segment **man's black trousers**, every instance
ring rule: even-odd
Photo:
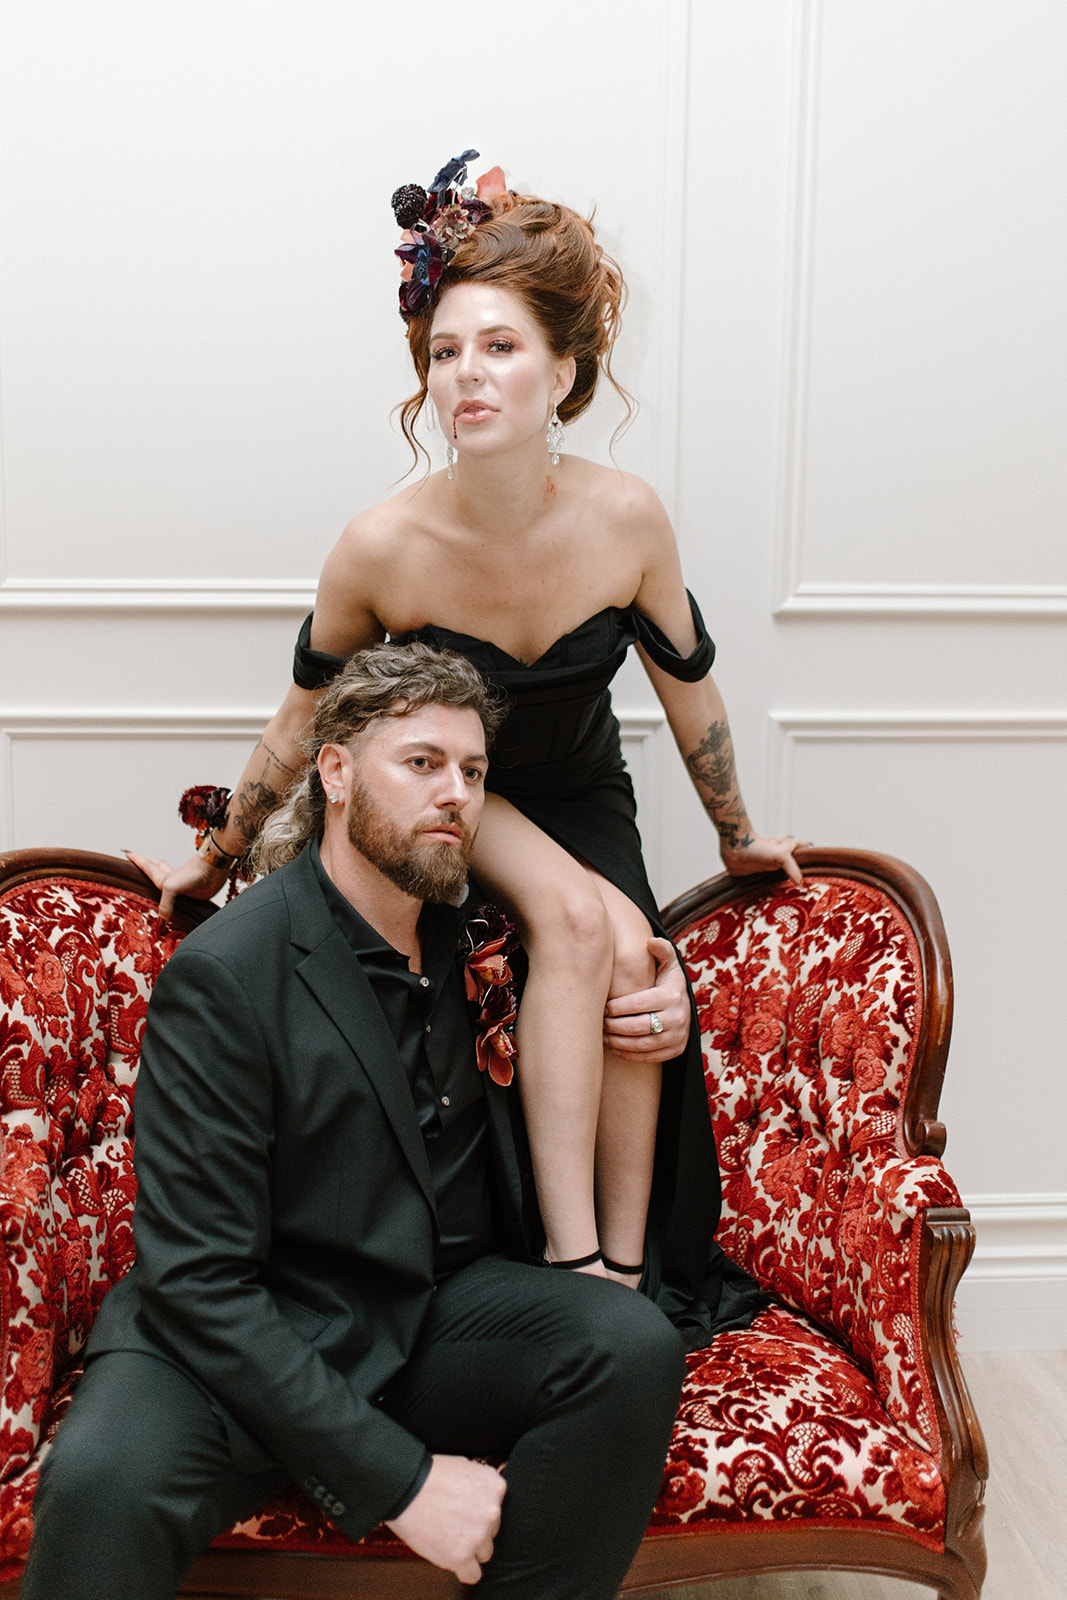
[[[512,1600],[611,1600],[640,1542],[657,1495],[683,1373],[682,1344],[669,1322],[648,1299],[606,1280],[486,1258],[442,1283],[412,1360],[389,1389],[383,1406],[433,1453],[505,1458],[507,1489],[493,1559],[485,1568],[477,1593]],[[36,1531],[21,1594],[27,1600],[172,1600],[191,1563],[219,1533],[256,1510],[286,1484],[284,1470],[249,1473],[231,1455],[225,1423],[198,1386],[171,1364],[140,1353],[108,1352],[91,1361],[44,1468],[35,1506]]]

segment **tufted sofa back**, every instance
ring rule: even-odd
[[[0,888],[0,1459],[8,1473],[28,1461],[36,1446],[58,1370],[80,1351],[106,1290],[131,1267],[133,1255],[131,1216],[135,1188],[132,1157],[133,1090],[147,1002],[153,983],[183,934],[161,922],[153,902],[132,889],[95,883],[58,873]]]
[[[722,1171],[724,1216],[718,1236],[726,1252],[786,1301],[847,1341],[869,1367],[881,1397],[898,1418],[928,1437],[933,1426],[925,1395],[901,1392],[917,1320],[907,1294],[910,1252],[918,1248],[917,1208],[960,1205],[959,1194],[937,1160],[945,1134],[924,1108],[936,1108],[951,1017],[951,982],[945,951],[918,937],[899,886],[805,868],[804,886],[766,880],[720,892],[719,902],[700,908],[691,896],[667,910],[697,995],[705,1066]]]

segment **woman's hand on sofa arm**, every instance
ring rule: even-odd
[[[165,921],[172,917],[176,898],[183,894],[192,898],[208,900],[218,893],[227,882],[228,874],[225,869],[213,868],[199,854],[194,854],[180,868],[174,868],[165,860],[148,858],[127,849],[124,854],[160,891],[159,912]]]

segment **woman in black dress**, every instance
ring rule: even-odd
[[[448,465],[353,519],[328,557],[297,649],[293,685],[247,767],[226,816],[183,869],[137,859],[166,893],[214,894],[300,766],[300,736],[323,684],[350,653],[385,638],[417,638],[464,653],[510,697],[510,711],[494,750],[473,867],[477,880],[518,924],[530,965],[517,1027],[518,1071],[549,1262],[612,1276],[653,1293],[693,1347],[707,1342],[713,1328],[746,1312],[722,1286],[729,1269],[712,1241],[718,1213],[718,1178],[696,1027],[686,1043],[682,1008],[662,997],[679,981],[648,884],[608,686],[631,645],[636,645],[718,837],[723,865],[736,874],[781,868],[798,880],[793,838],[763,839],[752,828],[737,785],[726,713],[709,672],[714,650],[683,579],[671,525],[650,487],[626,473],[561,453],[562,424],[582,415],[609,365],[624,289],[618,269],[599,247],[589,223],[564,207],[507,191],[498,169],[464,190],[467,154],[444,167],[427,192],[409,184],[394,195],[405,264],[400,303],[420,387],[402,409],[405,434],[429,401],[448,443]],[[634,1009],[654,984],[663,1011]]]

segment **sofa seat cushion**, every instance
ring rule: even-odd
[[[730,1522],[747,1526],[803,1520],[806,1525],[904,1528],[937,1550],[943,1548],[945,1495],[939,1463],[889,1420],[871,1382],[840,1344],[789,1308],[778,1306],[765,1310],[750,1329],[720,1334],[708,1350],[689,1356],[682,1399],[650,1532],[662,1536]],[[355,1546],[294,1488],[216,1541],[216,1547],[341,1553]],[[374,1554],[408,1554],[404,1545],[381,1527],[363,1539],[359,1548]]]
[[[787,1307],[765,1309],[750,1329],[720,1334],[710,1348],[687,1358],[687,1375],[650,1534],[657,1537],[723,1523],[749,1527],[797,1520],[809,1525],[902,1528],[934,1549],[943,1548],[945,1494],[938,1462],[889,1420],[869,1379],[834,1339]],[[368,1554],[409,1556],[409,1550],[385,1528],[374,1529],[357,1547],[295,1486],[215,1541],[215,1547],[342,1555],[359,1549]],[[16,1478],[0,1487],[0,1546],[24,1557],[30,1534],[30,1508],[41,1456]],[[68,1405],[76,1367],[58,1388],[41,1426],[48,1439]]]
[[[654,1533],[729,1521],[749,1525],[803,1519],[806,1524],[904,1527],[940,1550],[944,1536],[945,1492],[939,1462],[890,1419],[870,1379],[844,1347],[791,1308],[775,1306],[763,1311],[750,1329],[722,1333],[708,1350],[689,1356],[687,1377],[652,1527]]]

